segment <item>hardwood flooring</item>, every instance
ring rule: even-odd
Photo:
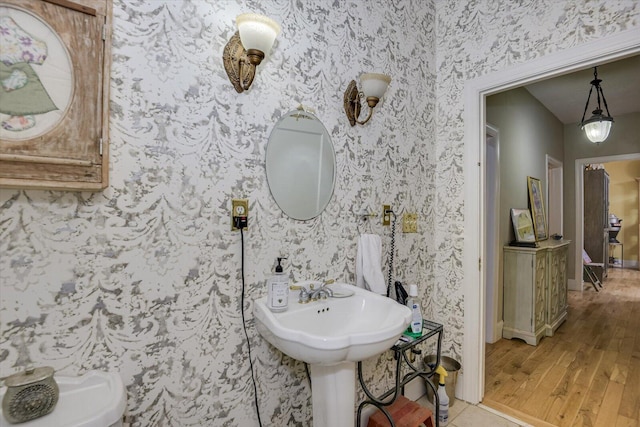
[[[552,337],[546,337],[535,347],[516,339],[512,340],[504,339],[486,346],[485,395],[482,403],[533,425],[546,427],[551,426],[640,427],[640,270],[609,268],[609,276],[600,292],[595,292],[589,284],[584,292],[569,291],[568,318]]]

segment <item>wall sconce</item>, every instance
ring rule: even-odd
[[[232,37],[225,47],[223,53],[223,63],[229,79],[238,93],[248,90],[254,80],[256,68],[270,51],[277,36],[281,30],[280,26],[270,18],[258,14],[248,13],[237,16],[236,23],[238,30]]]
[[[386,91],[391,80],[389,76],[383,74],[373,73],[365,73],[360,76],[360,80],[362,87],[362,92],[359,92],[355,81],[353,79],[349,84],[347,89],[344,93],[343,103],[345,112],[352,127],[357,123],[363,125],[369,121],[373,114],[373,110]],[[358,120],[361,110],[360,98],[365,98],[369,107],[369,114],[363,122]]]
[[[600,85],[601,80],[597,78],[597,67],[594,67],[594,79],[590,82],[592,86],[591,86],[581,123],[581,127],[585,132],[588,139],[592,142],[598,144],[604,141],[608,137],[613,121],[608,109],[607,103]],[[592,113],[592,117],[585,121],[585,115],[589,105],[590,97],[595,86],[597,97],[597,108]],[[600,99],[601,97],[607,111],[607,116],[604,116],[601,107]]]

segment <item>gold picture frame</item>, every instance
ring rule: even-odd
[[[535,233],[536,241],[548,240],[547,221],[544,203],[544,199],[540,180],[533,177],[527,177],[527,182],[529,198],[529,202]]]

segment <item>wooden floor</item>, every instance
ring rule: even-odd
[[[486,347],[485,396],[482,403],[536,426],[592,426],[621,427],[640,426],[640,271],[627,269],[610,269],[609,277],[604,283],[604,289],[596,293],[590,285],[584,292],[569,291],[569,303],[568,318],[552,337],[544,337],[536,348],[516,339],[512,340],[503,339]]]

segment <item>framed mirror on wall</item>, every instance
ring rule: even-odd
[[[297,109],[288,113],[278,121],[270,135],[266,151],[266,174],[270,191],[280,209],[288,216],[297,220],[308,220],[320,215],[329,202],[333,193],[336,171],[335,151],[329,134],[322,122],[314,115],[301,109]]]

